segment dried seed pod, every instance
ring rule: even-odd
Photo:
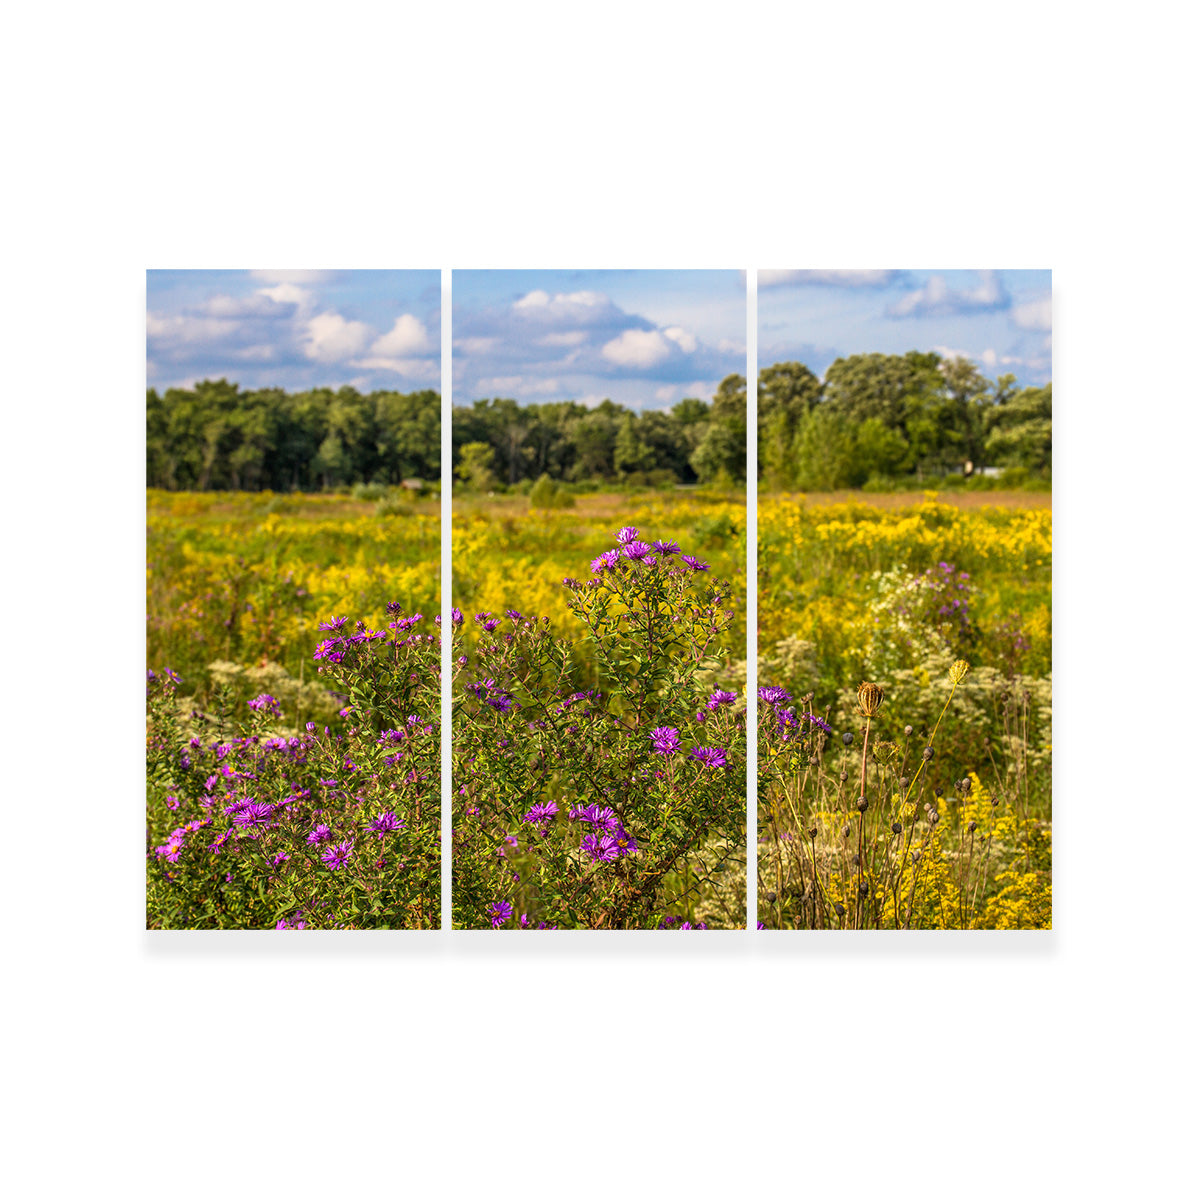
[[[927,762],[932,761],[934,754],[932,746],[928,746],[923,749],[922,754],[923,759]]]
[[[972,833],[976,832],[978,826],[976,820],[971,820],[968,825],[968,832]]]
[[[840,902],[835,902],[834,907],[835,912],[840,917],[844,917],[846,913],[845,906]]]
[[[809,828],[808,833],[811,839],[815,840],[817,838],[819,830],[818,831],[818,826],[814,825]]]
[[[777,893],[773,891],[769,891],[766,895],[767,902],[771,904],[775,904],[777,900]]]
[[[931,826],[936,825],[940,819],[940,814],[935,810],[928,813],[928,820]]]
[[[941,798],[944,793],[944,789],[939,786],[934,789],[935,797]]]
[[[847,824],[843,826],[842,835],[844,839],[849,838],[851,831],[851,826]]]
[[[971,778],[964,778],[962,781],[962,790],[964,794],[968,794],[971,792],[973,784]]]
[[[840,781],[845,783],[848,779],[848,775],[847,772],[843,771],[840,774]]]
[[[843,744],[847,746],[851,745],[854,740],[853,734],[849,733],[846,733],[842,735]]]
[[[860,897],[865,898],[869,895],[870,887],[864,880],[858,884],[858,893]]]
[[[865,813],[869,807],[869,802],[865,796],[860,796],[856,807],[860,813]]]
[[[903,827],[901,823],[897,821],[892,823],[891,827],[892,833],[898,836],[903,833]]]
[[[913,732],[913,726],[909,725],[905,725],[904,732],[906,736],[911,736]]]
[[[857,692],[857,697],[859,709],[863,716],[869,718],[875,715],[884,700],[884,690],[877,684],[864,682],[859,685]]]
[[[898,786],[902,789],[906,789],[909,785],[910,781],[907,776],[900,776],[898,782]]]

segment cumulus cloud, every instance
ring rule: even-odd
[[[362,322],[347,320],[335,311],[328,311],[311,318],[307,323],[304,338],[304,353],[310,358],[322,363],[333,363],[343,361],[361,354],[370,340],[373,332],[369,326]]]
[[[777,287],[807,285],[860,288],[881,288],[896,282],[904,273],[897,270],[758,270],[757,275],[757,284],[760,289]]]
[[[1020,329],[1049,333],[1052,326],[1051,296],[1045,297],[1013,307],[1011,314],[1013,322]]]
[[[667,339],[658,330],[645,330],[629,329],[604,345],[601,351],[604,358],[622,367],[647,368],[656,366],[670,357],[671,351]]]
[[[425,354],[432,350],[432,343],[427,329],[419,319],[410,314],[404,314],[396,318],[391,330],[374,341],[371,347],[372,354],[383,358],[401,358]]]
[[[319,284],[332,282],[341,272],[329,270],[253,270],[249,272],[251,277],[259,281],[270,284]]]
[[[536,339],[536,344],[551,347],[574,347],[582,345],[588,338],[587,332],[583,330],[573,330],[548,334]],[[494,341],[496,339],[479,339]]]
[[[674,326],[663,329],[663,335],[673,341],[687,354],[694,354],[698,346],[697,338],[679,326]]]
[[[433,383],[440,380],[440,364],[436,359],[414,358],[398,358],[383,356],[372,356],[361,359],[354,359],[349,362],[351,366],[365,370],[384,371],[400,375],[409,380]]]
[[[1006,309],[1010,306],[1011,300],[997,272],[992,270],[978,271],[979,281],[975,287],[959,290],[950,288],[944,276],[932,274],[923,287],[906,294],[903,298],[887,308],[886,315],[897,319],[918,316],[941,316]]]

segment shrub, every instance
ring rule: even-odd
[[[501,617],[479,612],[473,621],[481,636],[470,655],[456,644],[454,775],[454,912],[457,927],[692,928],[701,909],[727,925],[744,922],[744,900],[732,900],[728,881],[744,863],[745,726],[737,695],[701,684],[702,672],[720,665],[717,641],[732,619],[728,584],[709,579],[707,564],[683,554],[673,542],[643,543],[628,526],[618,534],[618,544],[592,560],[590,578],[563,580],[567,608],[581,624],[600,671],[600,688],[581,688],[570,645],[552,634],[548,620],[511,610]]]
[[[402,617],[392,605],[390,632],[370,630],[361,623],[343,635],[344,618],[322,623],[327,636],[313,653],[323,676],[349,700],[340,715],[348,719],[343,733],[309,722],[301,732],[284,725],[279,698],[264,693],[249,701],[241,716],[220,696],[215,711],[182,716],[175,693],[180,679],[173,672],[149,673],[148,702],[147,924],[149,928],[436,928],[439,923],[439,636],[412,632],[422,616]]]

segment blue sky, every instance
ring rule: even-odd
[[[1051,380],[1051,272],[1047,270],[850,270],[838,271],[758,270],[758,361],[760,368],[784,360],[801,361],[820,376],[837,357],[870,352],[901,354],[913,349],[969,357],[989,379],[1011,372],[1022,386],[1041,385]]]
[[[147,385],[161,391],[170,386],[189,387],[197,380],[223,377],[246,388],[274,386],[293,391],[320,386],[411,391],[426,388],[440,389],[440,271],[390,270],[152,270],[147,272]]]
[[[454,404],[463,406],[481,398],[508,397],[529,404],[572,399],[592,406],[606,398],[636,409],[667,408],[686,395],[709,399],[722,378],[731,373],[745,374],[745,281],[738,270],[608,270],[453,271]]]

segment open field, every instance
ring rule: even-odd
[[[179,673],[184,693],[204,692],[210,680],[209,665],[219,661],[250,667],[273,662],[295,680],[312,680],[312,652],[322,636],[316,624],[336,614],[378,626],[390,601],[433,618],[439,605],[440,527],[437,501],[401,502],[381,516],[376,502],[355,500],[347,495],[149,491],[147,497],[147,665]]]
[[[1001,493],[925,495],[905,505],[898,496],[768,497],[759,505],[760,720],[759,912],[771,928],[1047,928],[1051,918],[1051,512],[1048,496],[1019,496],[1016,503],[998,504]]]
[[[590,561],[612,546],[616,529],[626,525],[636,526],[643,540],[676,539],[683,551],[709,562],[712,575],[731,581],[734,621],[722,642],[736,661],[745,659],[745,495],[690,491],[671,493],[648,493],[632,497],[609,493],[579,495],[573,509],[533,510],[524,496],[455,500],[453,524],[453,601],[469,617],[480,610],[501,613],[509,609],[550,618],[555,634],[571,640],[577,633],[563,605],[563,578],[588,579]]]

